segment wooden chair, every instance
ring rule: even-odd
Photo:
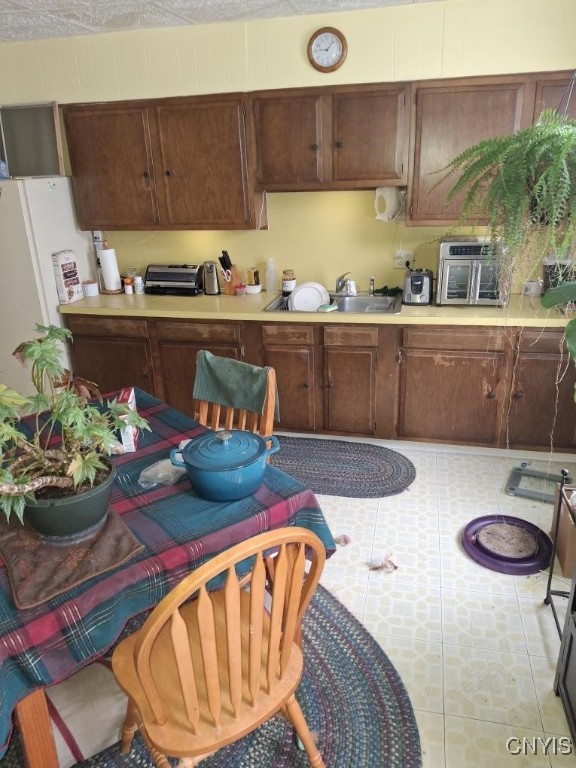
[[[277,392],[276,375],[274,368],[267,368],[267,374],[266,393],[263,413],[259,413],[242,409],[236,409],[231,406],[200,400],[195,400],[195,418],[201,424],[214,430],[221,429],[233,429],[247,430],[258,434],[262,437],[270,437],[273,433]],[[230,360],[231,364],[238,361]]]
[[[121,642],[113,653],[112,666],[116,679],[129,698],[120,751],[128,753],[135,732],[139,729],[157,768],[169,768],[168,756],[179,758],[182,768],[192,767],[225,745],[237,741],[280,711],[294,727],[306,751],[311,767],[326,768],[295,696],[303,671],[303,654],[295,639],[304,613],[316,588],[325,560],[325,549],[317,536],[304,528],[288,527],[261,534],[229,549],[187,576],[160,602],[139,630]],[[235,565],[253,556],[249,587],[241,588]]]

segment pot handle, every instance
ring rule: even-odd
[[[185,463],[182,459],[182,454],[181,449],[177,448],[173,448],[170,452],[170,460],[173,465],[179,467],[186,467]],[[176,458],[178,455],[180,458]]]
[[[272,455],[272,454],[277,452],[280,448],[280,445],[278,440],[276,436],[270,436],[264,439],[271,442],[270,448],[267,450],[268,455]]]

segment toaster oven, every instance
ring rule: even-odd
[[[505,302],[500,290],[498,256],[501,252],[501,244],[484,239],[476,238],[474,239],[444,239],[440,244],[436,299],[437,305],[496,305],[503,306]]]

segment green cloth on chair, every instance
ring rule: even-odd
[[[263,413],[267,384],[267,367],[259,367],[229,358],[217,356],[205,350],[200,350],[197,356],[196,374],[193,391],[193,398],[258,413]],[[279,407],[278,396],[276,392],[275,413],[275,420],[279,420]]]

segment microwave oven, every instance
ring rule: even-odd
[[[440,244],[436,299],[437,305],[494,305],[503,306],[505,302],[501,295],[499,282],[498,257],[501,252],[501,245],[488,240],[478,239],[444,239]]]

